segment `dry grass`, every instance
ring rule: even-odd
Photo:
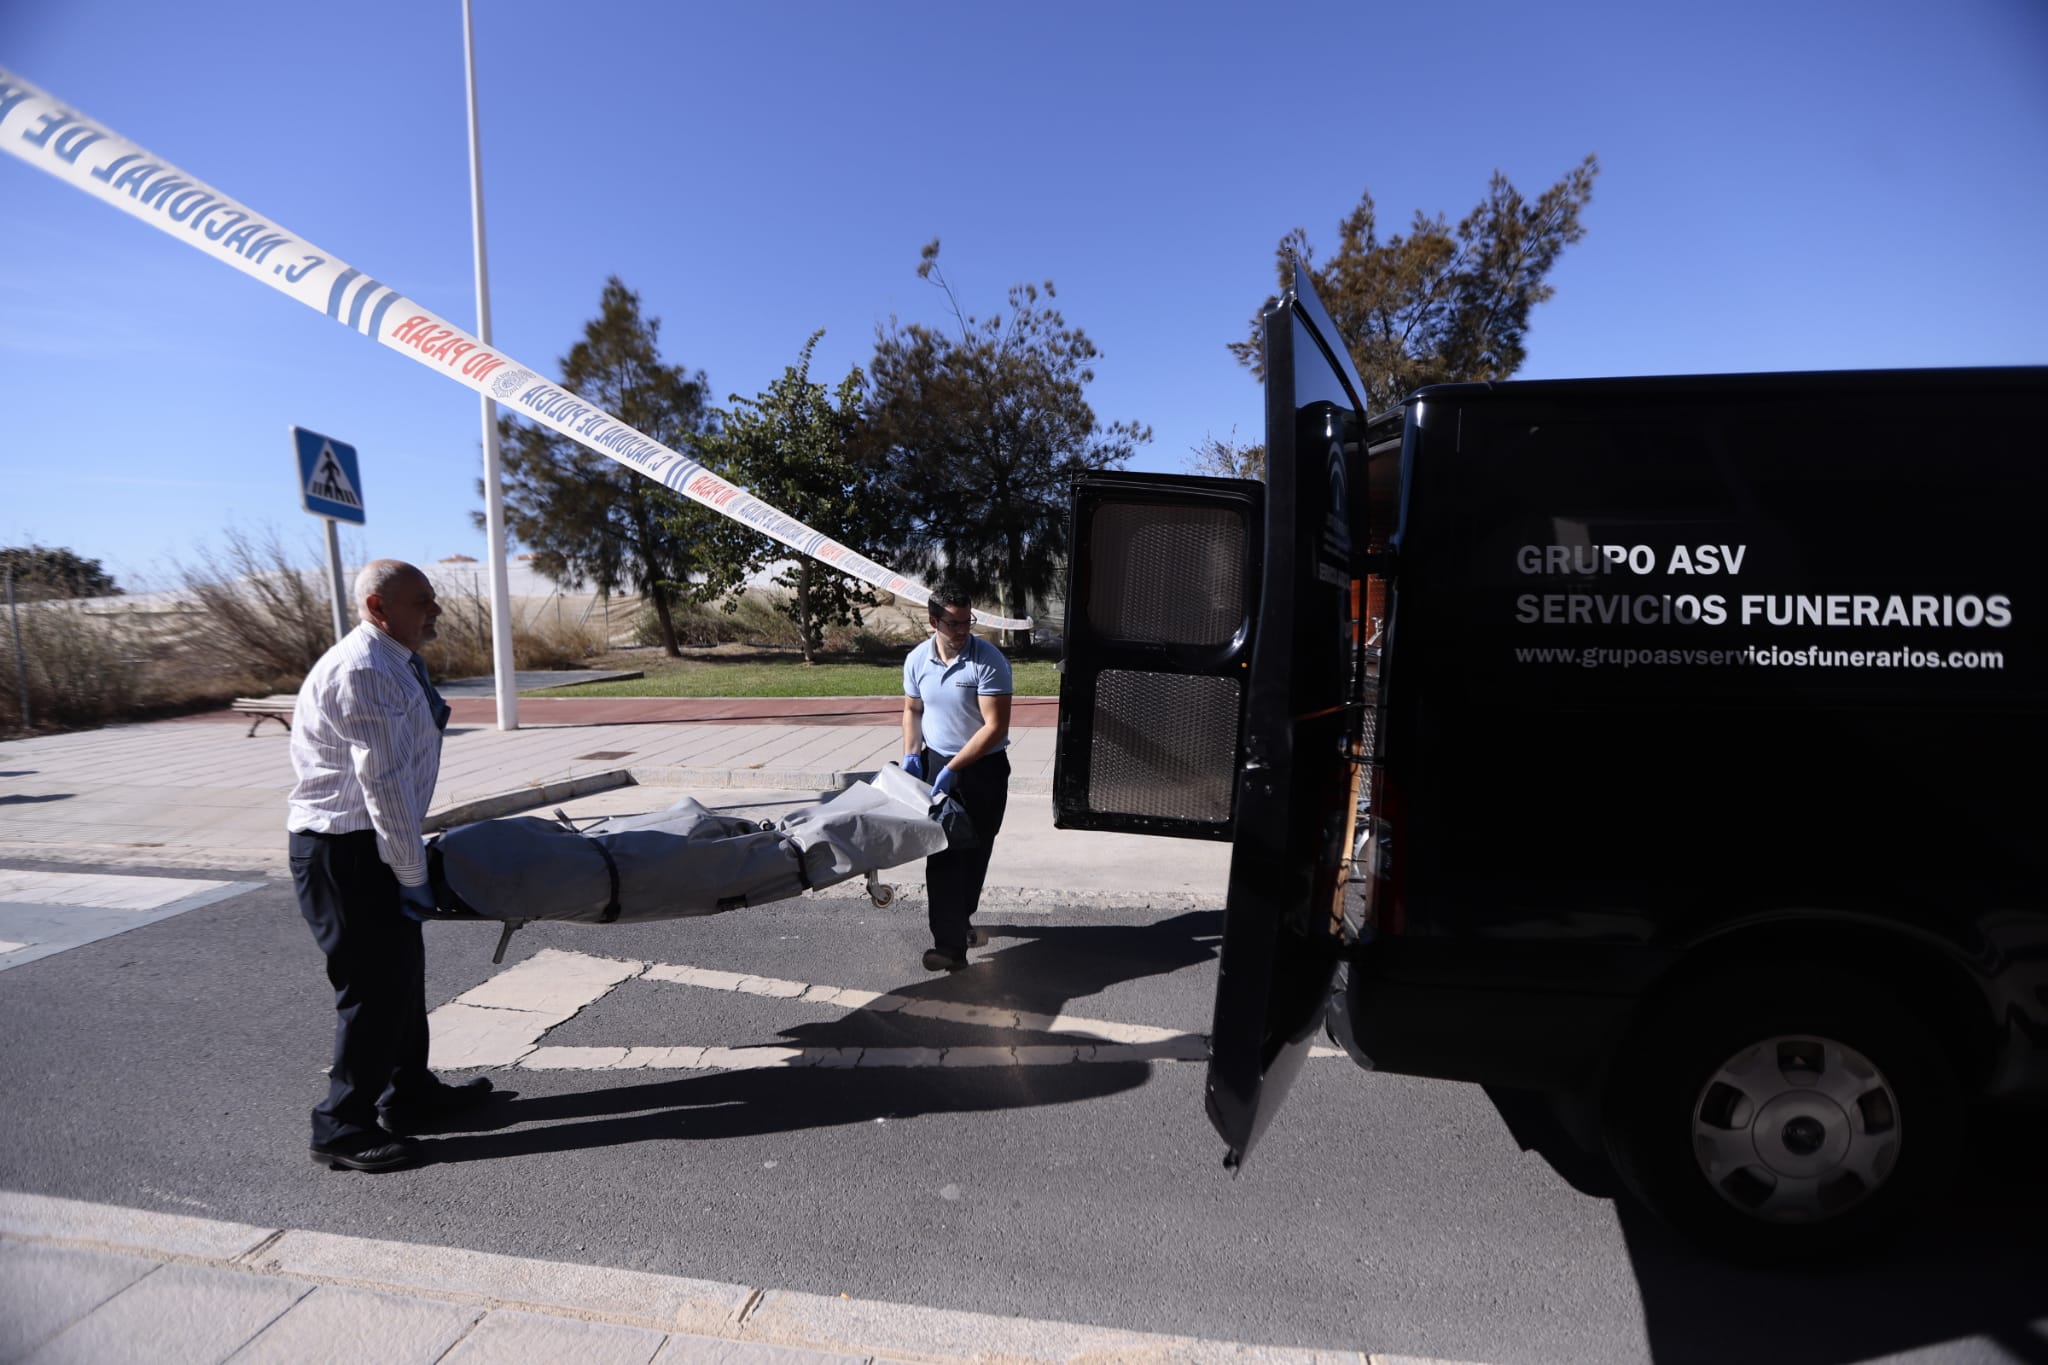
[[[799,650],[801,645],[798,627],[784,609],[789,594],[775,588],[752,588],[725,602],[682,602],[671,610],[678,643],[687,650],[704,650],[726,645],[740,645],[763,650]],[[907,611],[892,598],[862,612],[862,624],[828,626],[825,631],[824,654],[836,658],[878,659],[893,652],[899,654],[923,634],[922,615]],[[660,644],[660,631],[652,608],[643,604],[635,621],[633,644],[645,646]]]
[[[609,649],[600,622],[567,620],[543,607],[517,601],[512,603],[513,658],[515,670],[550,670],[589,667],[592,659]],[[472,590],[441,598],[443,609],[436,640],[421,651],[436,678],[472,677],[493,674],[495,667],[489,603]]]

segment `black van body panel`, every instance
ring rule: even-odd
[[[1646,996],[1712,953],[1875,953],[1890,963],[1920,964],[1949,1007],[1977,1014],[1952,1028],[1983,1048],[1982,1087],[1996,1094],[2048,1089],[2048,581],[2039,540],[2048,487],[2040,418],[2048,408],[2048,369],[1775,375],[1460,385],[1426,389],[1410,398],[1379,757],[1400,796],[1400,932],[1357,953],[1332,1012],[1332,1032],[1378,1067],[1545,1088],[1593,1075]]]

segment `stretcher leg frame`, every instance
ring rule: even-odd
[[[494,965],[501,965],[504,952],[514,932],[525,925],[527,920],[505,920],[492,960]]]

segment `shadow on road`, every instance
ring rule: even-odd
[[[573,1094],[514,1100],[486,1111],[479,1121],[522,1127],[432,1139],[424,1154],[437,1164],[606,1147],[645,1141],[705,1141],[917,1117],[924,1114],[990,1111],[1092,1100],[1142,1085],[1152,1074],[1149,1062],[1054,1068],[839,1070],[780,1068],[712,1073],[647,1084],[606,1087]]]
[[[1971,1339],[1992,1343],[2008,1360],[2048,1365],[2048,1119],[2048,1115],[2005,1112],[1979,1115],[1956,1185],[1946,1206],[1897,1241],[1827,1268],[1738,1266],[1708,1256],[1680,1238],[1622,1192],[1607,1166],[1546,1121],[1539,1102],[1511,1092],[1490,1093],[1512,1133],[1582,1193],[1614,1199],[1641,1296],[1650,1358],[1660,1365],[1739,1361],[1757,1365],[1844,1365]]]
[[[798,1067],[729,1071],[500,1102],[481,1112],[473,1122],[481,1131],[434,1140],[428,1151],[436,1162],[464,1162],[650,1141],[707,1141],[946,1113],[1002,1110],[1087,1101],[1135,1088],[1151,1079],[1153,1062],[1094,1061],[1058,1066],[835,1068]],[[856,1009],[837,1019],[782,1030],[789,1044],[814,1049],[1099,1042],[1086,1033],[998,1027],[906,1013],[903,1001],[931,1001],[1048,1016],[1060,1015],[1069,1002],[1142,977],[1167,974],[1213,958],[1221,930],[1221,912],[1190,912],[1156,924],[1125,926],[987,925],[995,937],[1029,941],[979,959],[966,971],[932,977],[888,993],[895,1007]]]

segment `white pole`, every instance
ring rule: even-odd
[[[33,729],[31,699],[26,671],[25,656],[15,597],[13,568],[9,566],[5,573],[5,594],[12,627],[15,656],[16,660],[23,733],[30,733]]]
[[[516,688],[498,430],[495,401],[484,395],[482,405],[487,551],[491,580],[491,614],[498,727],[501,731],[518,729]],[[489,303],[477,94],[471,0],[463,0],[468,106],[468,120],[478,324],[477,337],[488,346],[492,339]]]
[[[349,631],[348,587],[344,582],[336,519],[323,517],[330,580],[332,615],[336,643],[339,644]]]

